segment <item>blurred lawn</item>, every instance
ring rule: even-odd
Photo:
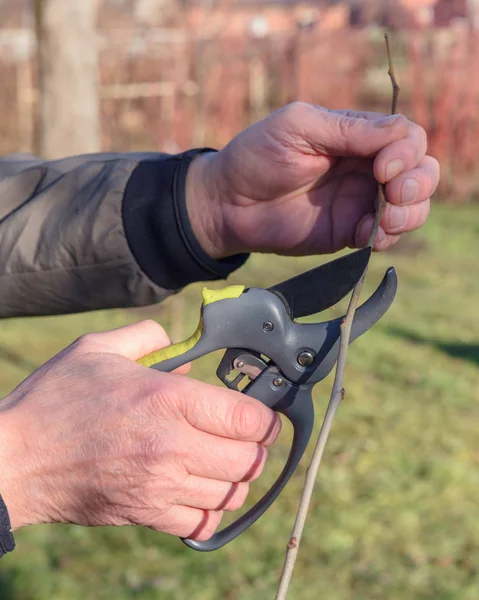
[[[436,206],[428,225],[388,254],[375,255],[366,288],[370,293],[389,264],[396,265],[400,283],[397,300],[383,321],[350,348],[345,384],[347,396],[339,411],[326,451],[290,593],[293,599],[364,600],[478,600],[479,588],[479,206],[457,207]],[[71,526],[41,526],[20,531],[16,534],[18,550],[0,564],[0,600],[167,599],[229,600],[273,598],[312,445],[302,465],[280,499],[257,524],[242,537],[216,553],[200,554],[185,548],[179,540],[141,528],[87,529]],[[169,300],[159,309],[102,312],[66,317],[14,320],[1,322],[0,390],[5,394],[31,371],[82,333],[119,326],[153,314],[168,328]],[[315,259],[288,259],[256,256],[229,281],[266,286],[318,263]],[[256,499],[277,474],[287,454],[290,429],[285,427],[263,478],[253,486]],[[193,330],[197,320],[200,284],[185,289],[185,336]],[[332,382],[331,376],[316,388],[316,427],[318,431]],[[196,363],[193,375],[213,382],[218,355]]]

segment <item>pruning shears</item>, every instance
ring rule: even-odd
[[[372,250],[368,247],[339,258],[266,289],[233,285],[219,290],[203,289],[200,319],[197,330],[189,339],[154,352],[140,359],[139,363],[163,372],[170,372],[184,364],[217,350],[227,349],[216,371],[217,376],[227,387],[241,392],[256,399],[289,419],[295,429],[288,459],[280,475],[269,491],[245,514],[206,541],[200,542],[190,539],[182,539],[186,546],[199,551],[210,551],[218,549],[236,538],[254,523],[275,501],[293,474],[309,442],[314,422],[313,387],[330,373],[338,358],[341,318],[319,323],[298,323],[295,319],[319,313],[335,305],[351,291],[366,269]],[[357,309],[352,326],[350,343],[373,326],[385,313],[393,302],[397,287],[397,276],[392,266],[387,270],[381,283],[371,297]]]

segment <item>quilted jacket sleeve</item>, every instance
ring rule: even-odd
[[[185,196],[185,183],[189,164],[201,150],[194,150],[173,156],[155,153],[97,154],[47,161],[28,155],[12,155],[0,159],[0,317],[58,314],[119,307],[141,306],[156,303],[194,281],[223,279],[246,260],[246,255],[218,261],[206,255],[197,242],[188,220]]]

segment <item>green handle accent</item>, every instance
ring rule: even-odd
[[[199,324],[194,334],[186,340],[152,352],[138,360],[136,362],[146,367],[150,367],[166,360],[174,358],[184,354],[195,346],[200,340],[203,330],[203,322],[201,318]],[[232,285],[219,290],[211,290],[205,287],[202,291],[203,307],[221,300],[237,298],[243,293],[245,286],[241,285]]]
[[[151,367],[151,366],[164,361],[181,355],[185,353],[196,345],[200,339],[203,331],[203,323],[201,318],[199,324],[194,334],[188,339],[152,352],[138,360],[136,362],[146,367]]]
[[[203,306],[206,306],[217,301],[227,299],[231,299],[238,298],[243,292],[246,286],[240,285],[233,285],[217,290],[212,290],[205,287],[202,289]]]

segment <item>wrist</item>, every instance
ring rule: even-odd
[[[192,162],[189,168],[186,180],[186,204],[191,227],[198,241],[204,252],[214,259],[220,259],[227,258],[235,253],[228,250],[228,238],[225,227],[221,195],[217,186],[218,180],[218,152],[209,152],[198,155]]]

